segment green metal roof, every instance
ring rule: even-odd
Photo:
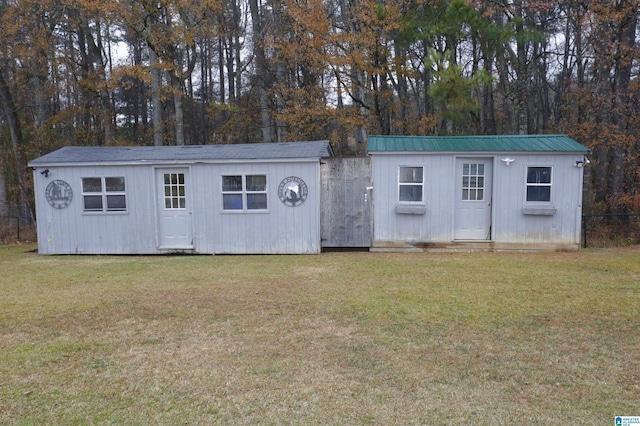
[[[578,152],[589,153],[589,149],[566,135],[484,135],[480,136],[368,136],[368,152],[372,153],[381,152],[405,152],[410,151],[449,152],[508,151],[531,152]]]

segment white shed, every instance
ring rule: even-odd
[[[321,249],[320,222],[320,158],[333,156],[329,141],[265,144],[146,147],[65,147],[31,161],[29,165],[33,170],[39,252],[45,254],[150,254],[175,252],[216,254],[319,253]]]
[[[369,136],[368,151],[372,159],[373,189],[373,250],[405,248],[412,249],[462,249],[529,250],[533,249],[574,250],[580,246],[583,170],[589,149],[564,135],[511,135],[505,136],[430,137]]]

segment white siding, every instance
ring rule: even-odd
[[[194,245],[193,253],[320,253],[319,199],[319,161],[283,163],[276,162],[252,163],[198,164],[190,166]],[[155,167],[151,165],[126,166],[64,167],[48,167],[50,175],[46,178],[38,172],[34,172],[39,252],[45,254],[159,254],[157,232]],[[221,174],[266,174],[268,181],[268,212],[244,213],[222,212]],[[82,178],[98,176],[124,176],[126,181],[127,213],[83,213]],[[297,176],[306,182],[309,196],[304,203],[295,207],[285,206],[278,197],[278,185],[287,176]],[[55,179],[65,180],[73,188],[73,200],[65,209],[55,209],[49,205],[45,197],[46,186]]]
[[[155,251],[155,240],[148,238],[155,236],[153,204],[153,183],[146,167],[48,167],[50,171],[48,179],[34,171],[34,185],[36,196],[39,252],[49,254],[96,254],[149,253]],[[125,176],[127,212],[101,213],[87,213],[83,212],[82,177]],[[45,189],[49,182],[58,179],[66,181],[73,189],[73,201],[64,209],[54,209],[46,202]]]
[[[455,157],[493,158],[492,232],[492,241],[498,243],[537,244],[580,244],[580,222],[582,195],[582,169],[574,166],[575,161],[582,160],[582,154],[572,154],[456,153],[423,153],[410,152],[401,154],[395,153],[372,154],[374,214],[374,246],[397,243],[453,243],[454,217],[455,183],[458,178],[455,173]],[[538,215],[524,214],[526,194],[526,166],[553,166],[552,204],[556,211],[555,215]],[[404,214],[395,212],[398,201],[398,166],[423,166],[425,177],[424,202],[427,211],[423,214]],[[515,159],[508,167],[500,158],[509,157]]]
[[[239,254],[274,253],[318,253],[320,249],[319,214],[319,162],[307,162],[305,163],[252,163],[211,165],[197,165],[192,168],[194,187],[195,208],[194,216],[196,243],[199,252],[220,254],[227,253]],[[267,212],[224,212],[222,208],[221,175],[239,175],[242,174],[267,174],[267,192],[268,208]],[[302,204],[295,207],[288,207],[279,200],[278,187],[281,181],[290,176],[295,176],[304,180],[308,188],[308,199]]]
[[[440,155],[381,155],[372,157],[374,213],[374,241],[425,242],[452,241],[453,230],[452,217],[454,183],[450,176],[454,165],[453,156],[442,154]],[[395,212],[398,204],[398,170],[399,166],[424,166],[424,202],[426,209],[425,214],[400,214]]]
[[[580,223],[582,196],[582,177],[583,169],[574,167],[575,161],[582,159],[582,155],[568,154],[556,154],[554,155],[532,155],[508,156],[516,160],[508,167],[501,162],[497,160],[494,182],[494,212],[493,233],[495,241],[509,243],[541,243],[564,244],[580,244]],[[556,213],[552,215],[523,214],[524,207],[535,205],[526,202],[526,176],[527,166],[552,166],[553,170],[550,207],[556,208]]]

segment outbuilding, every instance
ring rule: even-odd
[[[328,140],[265,144],[146,147],[65,147],[31,161],[28,165],[33,169],[39,254],[154,254],[179,252],[190,253],[231,254],[319,253],[321,249],[320,222],[320,158],[333,156]]]
[[[373,197],[373,250],[421,249],[575,250],[580,246],[583,173],[589,149],[565,135],[509,135],[501,136],[427,137],[387,136],[369,136],[368,149],[372,163]]]

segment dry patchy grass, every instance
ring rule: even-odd
[[[24,226],[19,224],[16,219],[8,219],[0,216],[0,244],[19,244],[32,242],[36,241],[37,233],[35,225]]]
[[[317,256],[40,256],[27,250],[30,246],[0,246],[0,354],[0,423],[7,424],[403,424],[550,424],[564,421],[584,425],[612,424],[614,415],[637,415],[640,389],[640,252],[591,250],[574,253],[498,253],[410,254],[330,253]]]

